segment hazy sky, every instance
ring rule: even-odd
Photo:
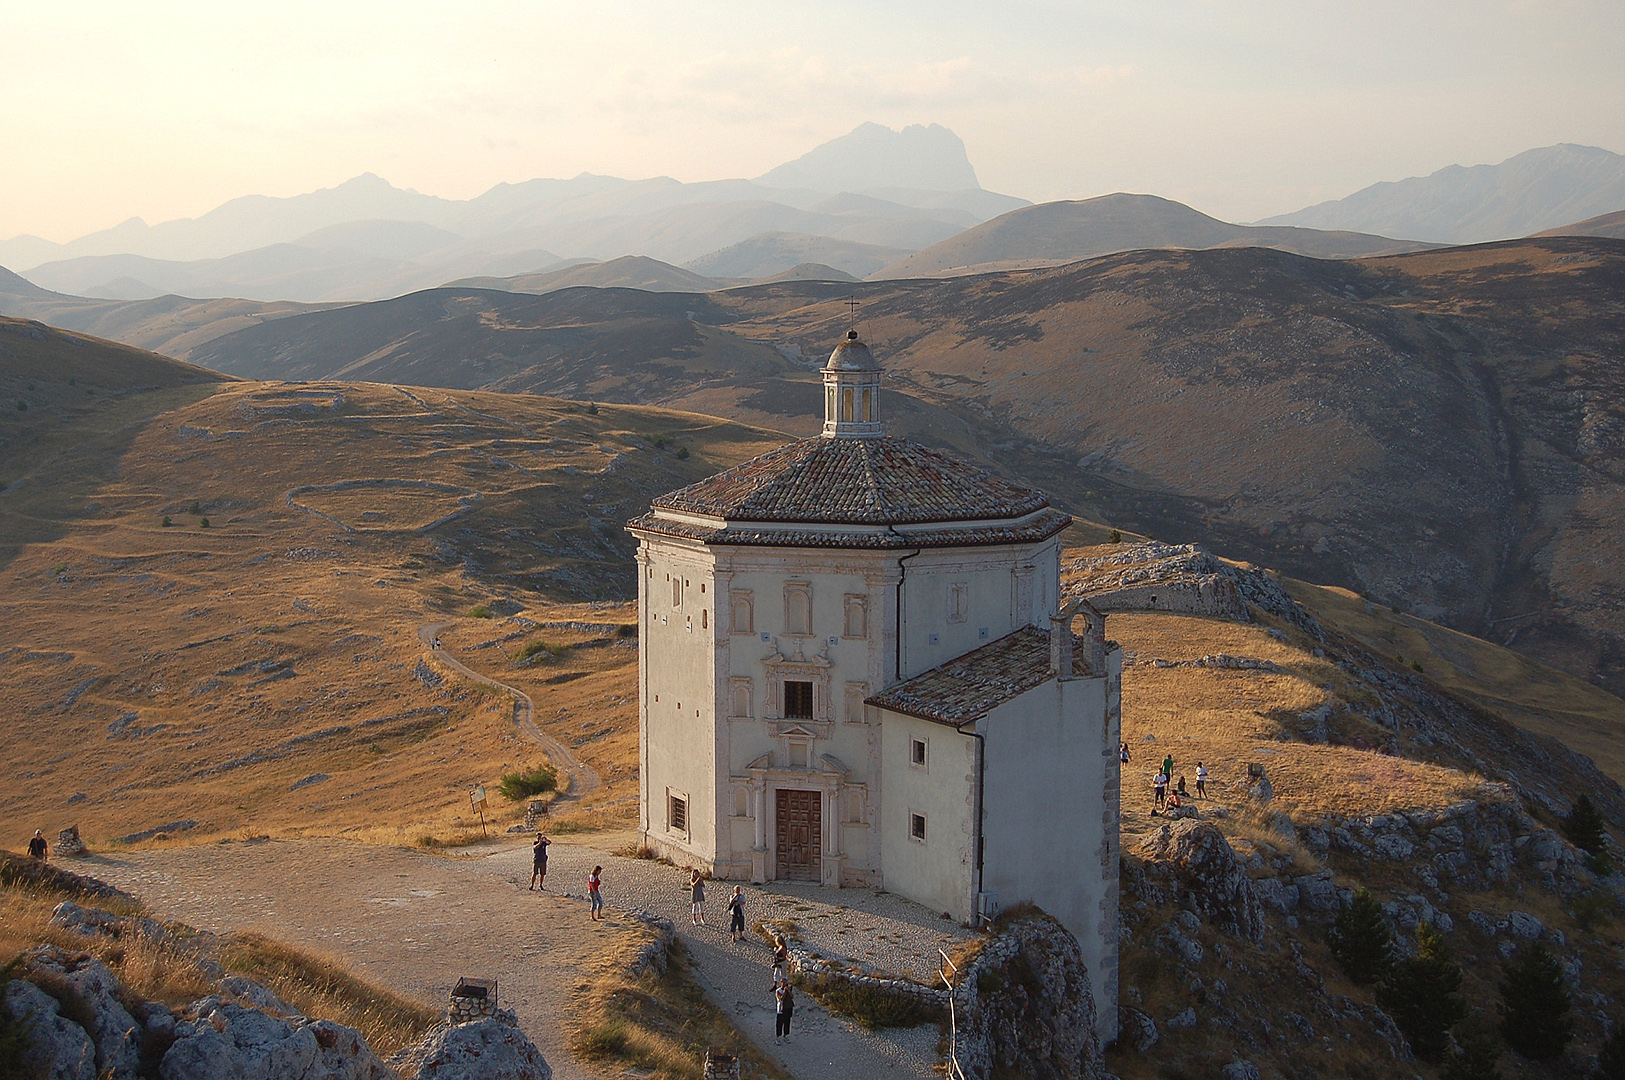
[[[151,222],[199,214],[239,194],[296,195],[370,170],[405,188],[465,199],[499,182],[589,172],[699,180],[755,175],[861,123],[944,123],[963,138],[984,186],[1038,201],[1126,190],[1162,194],[1231,220],[1251,220],[1454,163],[1495,162],[1527,148],[1568,141],[1625,151],[1625,4],[1617,0],[1244,2],[846,2],[466,3],[253,2],[102,4],[0,0],[8,40],[0,86],[0,238],[26,232],[61,241],[138,215]]]

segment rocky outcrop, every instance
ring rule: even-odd
[[[1096,1080],[1103,1076],[1103,1060],[1096,1036],[1096,1014],[1092,984],[1076,939],[1056,921],[1038,912],[1005,925],[969,964],[953,994],[958,1037],[954,1052],[966,1076],[1016,1075],[1045,1077],[1054,1080]]]
[[[1175,546],[1153,541],[1118,546],[1106,554],[1069,559],[1062,570],[1074,579],[1066,588],[1066,597],[1084,596],[1100,611],[1164,611],[1229,618],[1250,622],[1250,608],[1257,608],[1298,627],[1318,640],[1323,635],[1318,624],[1267,574],[1230,565],[1196,545]]]
[[[93,899],[131,899],[130,894],[97,879],[63,870],[46,862],[0,851],[0,885],[20,885],[53,894]]]
[[[1125,883],[1149,903],[1175,903],[1228,932],[1257,943],[1262,940],[1266,924],[1262,907],[1244,866],[1222,833],[1209,822],[1181,820],[1166,824],[1142,841],[1137,852],[1143,863],[1125,866]]]
[[[518,1027],[514,1012],[499,1009],[496,1015],[460,1025],[444,1021],[432,1028],[421,1041],[391,1059],[390,1064],[404,1080],[551,1080],[552,1070],[540,1052]]]
[[[253,981],[230,975],[221,979],[222,987],[240,1000],[211,995],[189,1006],[178,1019],[165,1004],[140,1001],[100,959],[42,944],[24,955],[19,976],[7,982],[1,1002],[8,1017],[24,1025],[23,1063],[37,1074],[56,1080],[210,1080],[235,1077],[271,1080],[396,1080],[395,1074],[373,1053],[357,1030],[328,1021],[306,1019]],[[105,920],[93,917],[78,921],[92,933],[108,933]],[[240,1003],[241,999],[267,1006],[272,1012]]]

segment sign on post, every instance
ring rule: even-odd
[[[482,836],[488,836],[483,815],[488,805],[486,790],[482,784],[474,788],[470,793],[471,806],[479,814],[482,827]]]

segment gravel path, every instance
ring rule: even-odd
[[[551,848],[549,889],[585,905],[585,876],[596,863],[605,866],[603,891],[607,905],[653,912],[670,919],[688,950],[698,979],[716,1004],[731,1014],[742,1032],[799,1078],[935,1077],[939,1031],[934,1023],[908,1030],[892,1029],[871,1033],[826,1010],[807,994],[798,995],[791,1042],[776,1046],[772,1040],[771,949],[754,932],[735,945],[727,931],[726,901],[733,883],[707,882],[707,925],[696,927],[690,921],[687,872],[657,862],[617,857],[587,846],[558,843]],[[846,956],[879,970],[909,973],[928,981],[940,962],[936,947],[947,948],[969,932],[895,896],[864,889],[835,890],[775,884],[769,887],[745,886],[748,927],[760,920],[794,919],[804,944],[827,957]],[[529,879],[528,847],[516,847],[473,861],[483,871],[520,884]]]
[[[497,977],[503,1004],[512,1007],[561,1080],[585,1080],[600,1074],[571,1059],[568,1046],[571,989],[586,979],[605,953],[631,940],[636,924],[618,913],[630,907],[667,916],[688,948],[701,985],[747,1035],[798,1078],[932,1078],[938,1057],[936,1025],[870,1033],[825,1010],[807,995],[799,995],[792,1041],[779,1047],[772,1042],[770,951],[755,934],[733,945],[726,930],[727,882],[708,883],[707,927],[690,924],[685,872],[656,862],[624,858],[562,840],[552,845],[547,892],[528,892],[529,844],[503,841],[500,851],[475,857],[448,857],[335,840],[249,842],[119,853],[85,860],[83,870],[128,890],[147,902],[157,916],[220,932],[250,929],[340,955],[360,971],[408,996],[439,1008],[457,976]],[[806,946],[827,956],[844,956],[879,970],[929,979],[941,948],[969,933],[904,900],[864,889],[826,890],[813,886],[774,885],[747,888],[747,921],[793,919]],[[608,920],[595,924],[587,919],[584,878],[594,864],[603,865]]]
[[[444,648],[434,645],[438,634],[446,622],[424,625],[419,631],[420,640],[436,659],[474,681],[505,691],[512,696],[515,704],[515,723],[521,734],[541,746],[555,765],[566,773],[569,779],[568,789],[561,793],[559,801],[575,801],[601,786],[601,779],[595,770],[578,759],[564,745],[541,730],[534,722],[534,706],[531,697],[521,690],[475,672],[451,656]]]

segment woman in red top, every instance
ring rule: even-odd
[[[587,880],[589,894],[591,918],[596,922],[602,919],[603,902],[600,890],[602,866],[595,866]]]

